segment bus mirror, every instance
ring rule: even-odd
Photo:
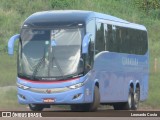
[[[9,39],[8,44],[8,53],[9,55],[13,55],[14,53],[14,44],[17,39],[19,39],[20,34],[17,34],[13,36]]]
[[[90,39],[91,34],[89,33],[85,35],[83,39],[82,46],[82,53],[88,53],[88,50]]]

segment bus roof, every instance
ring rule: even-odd
[[[146,28],[142,25],[137,24],[129,22],[125,20],[109,15],[96,12],[91,11],[75,10],[54,10],[50,11],[37,12],[28,17],[25,21],[24,24],[36,25],[41,24],[47,23],[49,26],[49,23],[59,23],[66,22],[70,23],[81,22],[85,23],[88,20],[94,18],[104,19],[110,21],[115,22],[122,26],[127,27],[129,27],[137,29],[146,30]]]

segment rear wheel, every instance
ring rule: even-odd
[[[100,97],[99,90],[97,86],[95,86],[94,91],[93,102],[88,104],[80,104],[76,105],[78,104],[74,105],[71,105],[71,110],[74,111],[96,111],[97,110],[100,103]]]
[[[42,111],[44,108],[44,106],[40,104],[29,104],[29,106],[30,110],[35,111]]]
[[[136,88],[134,95],[134,110],[137,110],[139,105],[140,97],[140,88]]]
[[[133,110],[134,108],[134,95],[133,88],[130,88],[128,96],[128,101],[124,103],[117,103],[113,105],[114,109],[117,110]]]
[[[130,88],[128,98],[128,100],[125,104],[123,109],[126,110],[133,110],[134,108],[134,95],[133,88]]]

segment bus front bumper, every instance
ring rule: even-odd
[[[85,90],[83,85],[82,87],[75,89],[71,89],[67,91],[55,93],[50,93],[48,92],[50,91],[45,91],[49,93],[41,93],[40,93],[27,90],[26,90],[19,88],[18,89],[18,102],[21,104],[74,104],[83,103],[85,102],[86,104],[85,97]],[[90,100],[87,102],[91,102]]]

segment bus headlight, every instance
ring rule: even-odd
[[[17,87],[18,87],[25,90],[30,88],[30,87],[17,83]]]
[[[84,83],[80,83],[73,85],[67,87],[71,89],[76,89],[83,86],[85,84]]]

